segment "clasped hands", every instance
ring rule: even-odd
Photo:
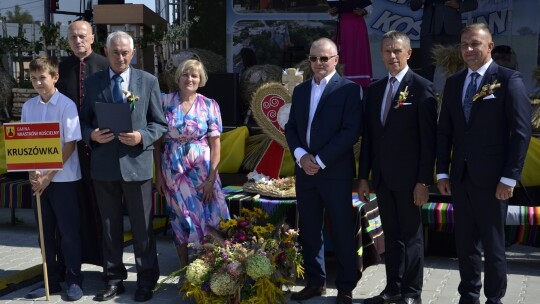
[[[111,129],[101,129],[97,128],[90,134],[90,138],[94,141],[100,143],[107,143],[113,140],[115,137],[114,133],[109,131]],[[122,143],[129,146],[134,146],[138,145],[141,141],[141,134],[137,131],[126,133],[119,133],[118,139]]]
[[[514,187],[512,187],[501,182],[499,182],[496,189],[495,197],[499,200],[506,200],[510,199],[513,195],[513,191]],[[451,187],[450,182],[448,178],[443,178],[438,180],[437,185],[439,192],[444,195],[451,195]]]
[[[320,167],[316,160],[315,156],[311,155],[313,154],[306,153],[301,157],[300,161],[300,165],[304,171],[307,175],[315,175],[320,169]]]

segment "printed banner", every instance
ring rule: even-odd
[[[62,150],[60,138],[60,126],[59,122],[45,122],[41,123],[8,123],[4,124],[4,136],[6,157],[7,171],[60,170],[63,168],[62,154]]]

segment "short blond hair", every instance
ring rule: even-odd
[[[176,83],[178,83],[182,75],[186,72],[192,71],[196,71],[199,73],[200,79],[199,87],[204,87],[208,79],[208,76],[205,68],[202,62],[199,61],[195,59],[189,59],[180,63],[175,73],[175,79]]]

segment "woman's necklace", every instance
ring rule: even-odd
[[[182,110],[184,115],[187,115],[193,106],[195,101],[195,99],[191,100],[191,98],[186,99],[188,100],[181,101]]]

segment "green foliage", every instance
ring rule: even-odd
[[[190,3],[190,15],[202,16],[198,22],[193,24],[189,32],[189,38],[190,48],[197,48],[209,50],[220,55],[225,56],[226,50],[226,44],[225,40],[226,32],[226,11],[225,0],[198,0]]]
[[[8,11],[7,14],[7,21],[8,23],[27,24],[33,23],[33,18],[31,14],[27,11],[22,11],[20,6],[19,5],[15,5],[13,13],[12,11]]]

